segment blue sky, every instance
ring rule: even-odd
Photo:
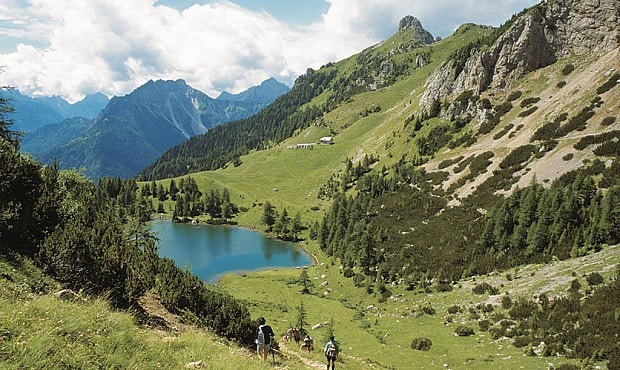
[[[192,86],[214,97],[222,91],[240,92],[273,76],[289,85],[308,68],[317,68],[327,63],[343,59],[385,39],[397,31],[398,20],[407,15],[414,15],[433,36],[447,37],[460,25],[467,22],[498,26],[520,11],[537,3],[532,0],[200,0],[1,0],[0,5],[0,85],[10,85],[29,95],[58,95],[71,101],[79,100],[86,94],[102,92],[109,96],[126,94],[151,79],[184,79]]]

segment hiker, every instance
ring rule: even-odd
[[[335,364],[337,356],[339,352],[338,345],[336,341],[335,340],[333,335],[330,335],[330,340],[326,345],[324,349],[324,353],[327,359],[327,370],[329,370],[330,368],[330,361],[331,363],[331,369],[333,370],[335,369]]]
[[[298,329],[292,326],[290,326],[287,332],[286,339],[288,340],[286,341],[295,340],[296,343],[299,343],[300,339],[299,333]]]
[[[293,330],[293,337],[295,341],[296,344],[300,344],[299,343],[301,339],[299,329],[296,327],[294,327]]]
[[[303,340],[304,342],[300,347],[300,349],[306,348],[307,349],[309,353],[313,350],[313,341],[311,337],[307,334],[306,335]]]
[[[266,321],[264,317],[259,317],[258,322],[259,326],[258,327],[256,343],[257,345],[257,353],[263,361],[266,361],[268,353],[270,352],[270,348],[271,340],[275,335],[272,329],[269,325],[266,325]]]

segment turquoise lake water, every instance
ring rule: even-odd
[[[259,232],[237,227],[217,226],[201,224],[196,225],[183,223],[173,223],[169,220],[157,220],[148,223],[150,230],[156,232],[159,239],[159,256],[171,258],[181,268],[189,267],[192,272],[204,281],[215,284],[223,275],[231,273],[240,273],[275,268],[291,268],[311,265],[312,261],[309,255],[292,243],[270,238]]]

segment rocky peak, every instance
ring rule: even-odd
[[[580,54],[595,50],[612,50],[620,46],[620,2],[616,0],[547,0],[525,12],[513,21],[504,33],[499,36],[485,51],[473,50],[461,68],[455,68],[454,61],[448,62],[427,80],[427,89],[421,101],[425,106],[430,106],[434,100],[444,98],[451,95],[455,96],[467,90],[472,90],[477,94],[490,88],[502,88],[528,73],[551,64],[560,58],[573,54]]]
[[[400,20],[398,28],[399,32],[403,32],[407,30],[411,30],[414,38],[418,39],[425,44],[430,44],[434,42],[434,39],[431,33],[424,29],[420,21],[414,16],[409,15],[404,17]]]

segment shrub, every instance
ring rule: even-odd
[[[495,340],[499,339],[505,336],[506,330],[506,328],[494,326],[489,329],[489,332],[492,338]]]
[[[422,307],[422,310],[425,314],[433,316],[436,312],[435,310],[432,306],[428,305],[430,306],[426,306]]]
[[[474,330],[471,328],[466,326],[460,325],[462,326],[458,326],[455,330],[455,333],[459,336],[469,336],[474,335]]]
[[[480,331],[486,332],[487,331],[488,331],[491,326],[491,322],[489,320],[483,319],[478,322],[479,327]]]
[[[567,64],[562,70],[562,74],[565,76],[569,74],[575,69],[574,65],[570,64]]]
[[[568,292],[572,293],[576,293],[579,292],[580,288],[582,287],[578,279],[575,279],[571,281],[571,284],[568,290]]]
[[[453,290],[453,289],[452,285],[448,282],[439,282],[436,286],[436,288],[435,288],[437,292],[449,292]]]
[[[565,155],[561,158],[565,161],[570,161],[574,156],[574,154],[573,153],[569,153]]]
[[[489,284],[485,282],[478,284],[472,288],[472,292],[476,294],[481,294],[488,293],[494,295],[499,293],[499,289],[490,285],[490,284]]]
[[[495,107],[495,114],[498,120],[501,116],[502,116],[509,112],[513,107],[512,103],[508,101],[507,101]]]
[[[537,151],[537,147],[533,145],[527,144],[516,148],[512,151],[500,162],[499,167],[500,169],[504,169],[512,167],[517,167],[525,162],[529,161],[532,157]]]
[[[507,101],[511,102],[515,100],[516,100],[521,97],[522,93],[521,91],[514,91],[507,97]]]
[[[432,345],[432,341],[428,338],[422,337],[418,337],[413,340],[411,344],[411,349],[416,350],[426,351],[430,350]]]
[[[504,295],[501,300],[501,302],[502,308],[507,309],[511,308],[513,304],[511,297],[507,295]]]
[[[538,106],[533,106],[528,109],[519,113],[518,116],[521,117],[525,117],[530,115],[535,112],[538,108]]]
[[[596,93],[600,94],[604,93],[608,91],[612,88],[615,87],[618,82],[620,78],[620,72],[616,72],[610,77],[608,81],[607,81],[602,85],[597,88]]]
[[[463,156],[459,156],[459,157],[451,159],[447,159],[443,161],[438,165],[438,169],[444,169],[454,164],[459,162],[464,158]]]
[[[534,312],[535,312],[537,308],[536,303],[525,298],[519,298],[509,311],[509,315],[513,318],[518,319],[526,319],[532,316]]]
[[[460,312],[461,310],[460,306],[456,305],[454,305],[449,307],[448,306],[447,312],[450,314],[455,314]]]
[[[597,272],[593,272],[586,276],[586,280],[589,285],[592,286],[601,284],[604,280],[603,276],[599,273]]]
[[[355,272],[351,269],[348,268],[344,270],[343,274],[345,278],[350,278],[355,276]]]
[[[524,108],[536,103],[539,101],[540,101],[540,97],[528,97],[530,98],[526,98],[521,101],[520,106]]]
[[[614,116],[608,116],[604,118],[603,119],[601,123],[602,126],[607,126],[611,125],[616,122],[616,117]]]
[[[562,364],[557,367],[554,368],[554,370],[579,370],[581,369],[580,366],[573,364],[568,364],[564,363],[566,364]]]
[[[526,346],[530,344],[531,341],[529,337],[527,336],[517,336],[513,341],[513,345],[517,348],[521,348]]]
[[[515,126],[512,123],[507,125],[494,135],[492,139],[497,140],[504,136],[507,133]]]
[[[566,81],[562,80],[560,81],[556,84],[557,89],[558,88],[561,88],[565,86],[567,83]]]

